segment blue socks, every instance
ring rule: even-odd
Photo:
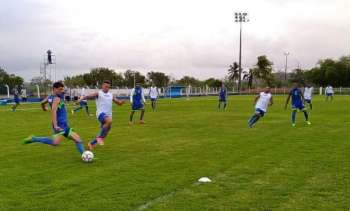
[[[79,150],[80,155],[81,153],[82,155],[85,150],[83,145],[81,141],[77,142],[76,141],[76,145],[78,152]]]
[[[90,144],[93,145],[97,144],[97,140],[95,139],[91,141]]]
[[[53,145],[53,140],[47,137],[33,137],[32,140],[32,142],[42,143],[44,144]]]
[[[82,109],[82,107],[78,107],[73,110],[75,112],[81,109]]]
[[[292,123],[295,124],[296,120],[296,115],[297,111],[293,111],[292,114]]]

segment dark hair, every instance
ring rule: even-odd
[[[111,82],[109,80],[105,80],[102,82],[110,85],[111,85]]]
[[[53,88],[59,88],[64,87],[64,84],[63,83],[59,81],[60,82],[56,82],[53,84]]]

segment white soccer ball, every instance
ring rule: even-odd
[[[83,152],[82,156],[81,156],[83,161],[86,162],[92,162],[94,157],[94,154],[90,151],[87,151]]]

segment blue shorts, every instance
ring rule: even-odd
[[[110,116],[108,116],[108,115],[103,112],[99,114],[98,119],[98,120],[101,124],[102,125],[105,123],[105,119]]]
[[[292,110],[305,110],[305,107],[303,103],[299,103],[295,104],[292,104]]]
[[[133,103],[132,105],[132,109],[133,111],[140,110],[144,110],[144,105],[141,103]]]
[[[266,112],[259,108],[256,108],[255,112],[256,114],[260,114],[261,118],[262,117],[264,116]]]
[[[80,104],[81,107],[87,106],[87,102],[83,101],[81,101]]]
[[[333,93],[326,93],[326,96],[333,96]]]
[[[61,135],[63,136],[67,138],[68,138],[73,130],[73,129],[68,126],[68,124],[59,124],[58,126],[63,130],[55,130],[53,126],[52,128],[54,137],[55,136]]]
[[[14,98],[14,102],[17,104],[21,103],[20,102],[19,98]]]

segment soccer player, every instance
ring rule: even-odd
[[[42,137],[30,136],[23,140],[23,144],[39,143],[51,145],[56,146],[60,144],[64,137],[74,141],[76,145],[77,149],[81,155],[85,150],[81,139],[77,133],[73,131],[73,129],[69,127],[68,121],[67,112],[64,102],[64,86],[62,82],[55,82],[53,85],[53,94],[42,101],[41,105],[43,110],[47,110],[46,105],[48,102],[51,108],[52,118],[52,124],[53,134],[52,138],[46,137]]]
[[[149,94],[151,101],[152,110],[155,111],[156,109],[156,104],[159,92],[158,93],[158,89],[153,83],[152,86],[150,88]]]
[[[139,110],[141,111],[140,120],[140,124],[144,124],[144,116],[145,110],[144,105],[146,101],[144,95],[142,87],[141,88],[140,84],[136,84],[135,88],[132,89],[130,96],[131,110],[132,108],[129,119],[129,123],[130,125],[133,124],[133,118],[135,111]]]
[[[289,103],[291,97],[292,98],[292,102],[291,100],[292,106],[292,126],[295,127],[296,125],[296,115],[298,109],[304,113],[305,120],[308,125],[311,125],[311,123],[309,120],[309,116],[307,111],[304,105],[304,97],[301,90],[300,89],[298,83],[294,83],[294,87],[291,89],[286,101],[285,108],[286,110]]]
[[[18,107],[19,104],[20,106],[19,92],[17,87],[13,89],[14,97],[14,105],[12,107],[12,111],[15,112],[17,107]]]
[[[78,101],[79,103],[84,100],[92,98],[93,99],[95,99],[96,103],[96,113],[97,119],[100,123],[100,130],[98,134],[92,141],[88,143],[88,146],[90,150],[94,150],[93,149],[97,143],[100,145],[104,145],[104,140],[107,136],[111,128],[112,124],[112,108],[113,102],[117,104],[117,105],[121,105],[125,102],[114,97],[110,90],[111,83],[108,81],[104,81],[102,85],[102,89],[99,91],[86,96],[81,96],[81,97]]]
[[[248,125],[251,129],[255,123],[261,118],[264,116],[267,111],[268,106],[270,106],[273,104],[273,100],[271,92],[269,87],[266,88],[266,89],[257,96],[256,97],[254,103],[255,101],[255,112],[253,116],[249,119],[248,124]]]
[[[227,102],[227,90],[223,82],[219,92],[219,100],[218,109],[221,109],[221,105],[223,104],[223,109],[226,110]]]
[[[307,84],[304,89],[304,95],[305,101],[309,106],[312,111],[312,100],[313,90],[314,88],[308,84]]]
[[[76,107],[76,108],[72,110],[72,114],[74,114],[78,111],[84,108],[85,108],[86,112],[88,116],[93,116],[89,113],[89,109],[87,99],[84,99],[79,102],[76,103],[79,104],[79,107]],[[84,97],[85,95],[85,90],[83,89],[82,88],[81,97]]]
[[[334,91],[332,86],[330,85],[328,85],[325,90],[326,97],[326,101],[329,101],[329,97],[331,102],[332,100],[333,102]]]

